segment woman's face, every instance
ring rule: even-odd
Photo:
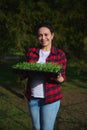
[[[39,27],[38,34],[38,39],[41,45],[44,47],[50,46],[52,44],[53,36],[54,38],[54,33],[51,33],[50,29],[46,27],[41,27],[40,29]]]

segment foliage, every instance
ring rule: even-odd
[[[13,68],[27,70],[37,70],[35,71],[39,70],[37,71],[51,72],[57,73],[58,72],[61,70],[61,65],[58,65],[53,63],[49,63],[45,64],[37,63],[31,62],[33,63],[25,62],[21,62],[17,63],[17,64],[13,66]]]
[[[74,55],[79,58],[81,58],[82,57],[84,53],[84,49],[86,45],[84,42],[84,40],[87,36],[87,19],[86,21],[87,13],[86,14],[87,10],[86,0],[78,0],[80,1],[75,0],[71,1],[72,0],[65,0],[67,1],[61,0],[62,1],[56,0],[52,1],[52,0],[26,0],[27,1],[21,0],[8,0],[10,1],[4,0],[0,0],[0,46],[0,50],[1,54],[6,53],[4,52],[9,52],[9,50],[13,48],[16,50],[16,49],[24,53],[26,49],[27,48],[32,46],[37,45],[37,41],[35,35],[33,35],[34,33],[34,28],[37,23],[43,21],[47,21],[52,23],[54,27],[55,35],[54,43],[59,47],[65,50],[66,53],[70,55]]]

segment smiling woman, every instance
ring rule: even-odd
[[[44,51],[46,51],[50,49],[51,47],[51,42],[54,36],[54,33],[51,34],[49,29],[45,27],[41,27],[38,31],[38,39],[41,44],[43,48],[42,51],[44,48]]]
[[[28,103],[29,110],[31,115],[32,121],[33,126],[34,130],[53,130],[56,117],[58,111],[60,106],[60,99],[62,98],[62,94],[60,84],[66,80],[66,76],[65,72],[66,68],[66,62],[67,62],[65,54],[61,49],[55,47],[52,42],[54,37],[54,34],[52,26],[48,23],[42,23],[38,25],[36,29],[37,31],[37,38],[39,42],[39,46],[31,48],[29,48],[27,53],[26,56],[26,62],[30,63],[41,64],[45,65],[46,68],[44,68],[48,70],[45,71],[49,71],[49,68],[47,69],[47,63],[54,64],[54,66],[52,67],[51,65],[50,70],[51,72],[53,68],[54,67],[55,69],[55,63],[58,67],[59,63],[61,66],[61,72],[56,76],[58,77],[51,77],[51,75],[48,77],[43,74],[44,73],[39,74],[38,72],[33,75],[30,75],[32,76],[27,78],[29,78],[27,86],[26,93],[25,93]],[[40,65],[39,68],[40,70]],[[58,68],[56,69],[58,70]]]

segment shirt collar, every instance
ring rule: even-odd
[[[57,48],[54,46],[51,47],[51,52],[52,54],[56,54],[57,52]]]
[[[52,45],[51,50],[52,55],[53,54],[57,54],[57,48],[56,47]],[[38,46],[36,50],[36,53],[39,54],[39,50],[41,49],[41,46]]]

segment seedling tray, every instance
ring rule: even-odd
[[[27,75],[25,76],[37,75],[35,74],[40,75],[41,75],[53,77],[56,77],[61,70],[61,66],[59,65],[58,65],[51,63],[43,64],[37,63],[33,63],[23,62],[21,63],[22,62],[18,63],[12,67],[15,73],[20,74]]]
[[[56,78],[59,73],[58,71],[58,73],[54,72],[50,72],[37,70],[33,70],[25,69],[13,68],[14,73],[21,75],[26,75],[27,77],[31,77],[33,74],[33,76],[37,74],[38,75],[43,75],[47,77],[51,76],[49,77],[55,77]]]

